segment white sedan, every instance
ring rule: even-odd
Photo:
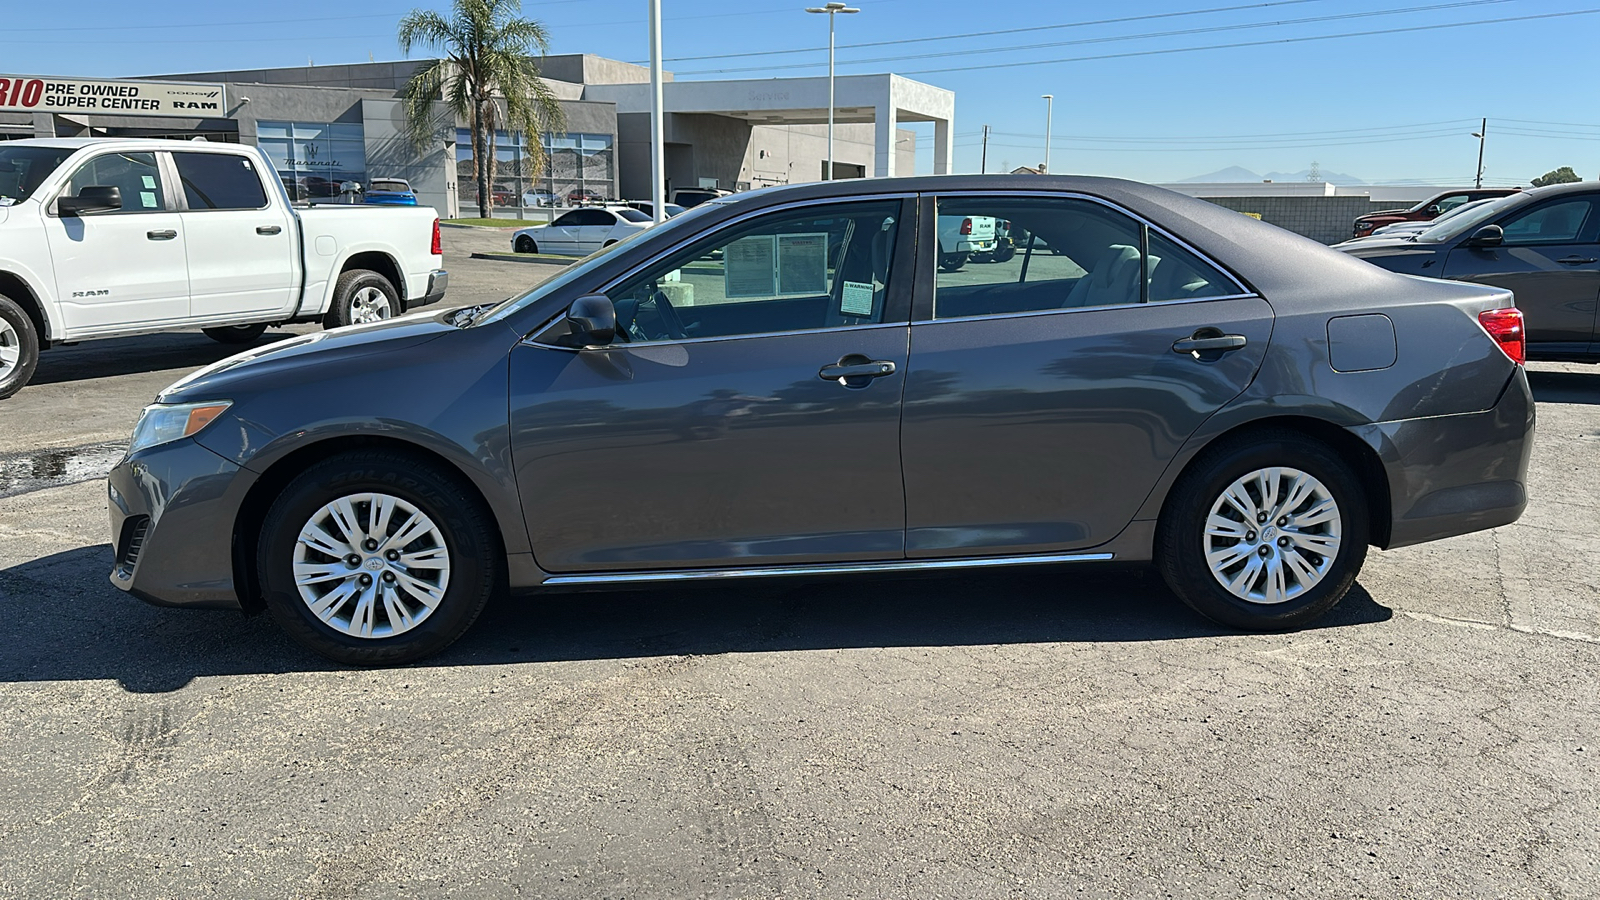
[[[512,240],[512,249],[517,252],[583,256],[631,236],[650,227],[654,223],[651,217],[637,210],[625,207],[583,207],[567,212],[548,224],[515,231]]]

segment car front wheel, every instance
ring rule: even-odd
[[[525,235],[516,238],[515,251],[521,253],[538,253],[536,242],[530,237]]]
[[[1277,430],[1240,436],[1203,452],[1174,488],[1157,528],[1157,565],[1172,590],[1196,611],[1218,622],[1248,630],[1284,630],[1300,627],[1320,617],[1339,602],[1354,583],[1365,557],[1369,531],[1367,503],[1359,479],[1329,447],[1294,432]]]
[[[39,340],[32,320],[20,306],[5,296],[0,296],[0,399],[8,398],[20,390],[31,378],[36,368],[39,354]]]
[[[367,451],[338,455],[311,466],[286,487],[268,513],[258,543],[258,570],[265,602],[274,620],[299,643],[324,657],[349,665],[393,665],[414,661],[445,649],[468,629],[499,585],[498,542],[491,518],[461,485],[429,464],[400,452]]]

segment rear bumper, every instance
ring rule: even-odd
[[[255,475],[188,439],[151,448],[124,459],[108,476],[110,531],[115,557],[110,579],[113,585],[157,606],[240,609],[234,582],[232,537],[237,513]]]
[[[408,305],[408,309],[432,304],[443,299],[448,289],[448,271],[440,269],[430,273],[426,290],[423,296],[412,301]]]
[[[1391,526],[1385,548],[1401,547],[1501,526],[1516,521],[1525,509],[1527,474],[1535,427],[1534,403],[1524,370],[1519,366],[1495,406],[1484,412],[1379,423],[1351,430],[1377,452],[1386,470],[1390,494]]]

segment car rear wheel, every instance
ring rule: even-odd
[[[538,253],[537,243],[530,237],[524,235],[516,239],[515,251],[521,253]]]
[[[266,604],[274,620],[299,643],[324,657],[350,665],[396,665],[439,652],[462,635],[476,619],[499,584],[498,541],[491,518],[467,490],[429,464],[402,453],[369,451],[336,456],[311,466],[288,485],[268,512],[257,546],[259,578]]]
[[[266,324],[249,324],[247,325],[223,326],[203,328],[203,332],[207,337],[224,344],[249,344],[261,336],[267,328]]]
[[[1250,433],[1207,450],[1179,480],[1157,527],[1157,566],[1171,589],[1196,611],[1218,622],[1247,630],[1283,630],[1299,627],[1320,617],[1339,602],[1354,583],[1365,557],[1368,538],[1368,513],[1365,495],[1354,472],[1328,447],[1292,431]]]
[[[0,399],[8,398],[18,392],[31,378],[37,366],[39,351],[39,342],[33,321],[19,305],[0,294]]]
[[[354,269],[342,274],[336,284],[333,304],[324,322],[324,326],[330,328],[381,321],[399,314],[400,308],[397,289],[385,276],[370,270]]]
[[[962,252],[944,253],[939,256],[938,264],[941,269],[948,272],[953,272],[959,270],[965,266],[969,258],[969,254]]]

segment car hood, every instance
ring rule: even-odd
[[[1370,221],[1375,219],[1405,215],[1410,210],[1401,208],[1399,209],[1383,210],[1370,213],[1357,217],[1355,221],[1361,222]]]
[[[449,313],[423,312],[371,324],[351,326],[296,337],[252,349],[204,367],[170,385],[158,395],[157,402],[174,403],[227,398],[238,389],[254,390],[261,379],[289,371],[300,373],[313,367],[369,355],[413,348],[459,329],[445,321]]]

